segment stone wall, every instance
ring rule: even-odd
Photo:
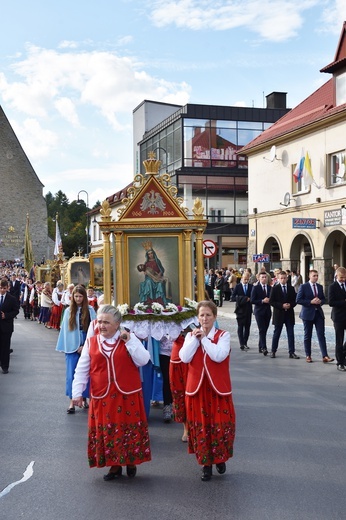
[[[43,256],[47,257],[48,242],[47,229],[47,211],[46,204],[43,194],[43,185],[36,174],[25,153],[1,107],[0,108],[0,239],[0,259],[10,260],[16,258],[23,258],[26,221],[27,214],[29,214],[30,224],[30,231],[34,255],[34,259],[39,263]]]

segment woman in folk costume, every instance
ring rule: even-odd
[[[102,477],[107,481],[121,477],[124,465],[129,478],[136,476],[137,465],[151,460],[151,455],[147,422],[142,393],[141,379],[138,367],[146,365],[151,357],[140,340],[132,333],[120,330],[121,314],[113,305],[104,305],[98,310],[97,319],[99,332],[86,340],[73,382],[73,395],[74,405],[82,406],[82,393],[86,386],[90,376],[91,399],[90,403],[88,427],[88,458],[90,467],[110,467],[109,472]]]
[[[40,300],[40,309],[39,320],[38,318],[39,323],[43,323],[46,328],[50,328],[49,323],[51,311],[51,308],[53,304],[52,299],[52,295],[51,286],[50,282],[45,282],[41,293]]]
[[[73,290],[71,302],[70,306],[65,311],[57,343],[56,350],[65,353],[66,369],[66,395],[70,398],[70,403],[66,413],[70,414],[76,413],[72,398],[72,384],[76,368],[80,358],[90,322],[96,318],[96,314],[92,307],[88,305],[87,293],[83,286],[77,285]],[[88,408],[89,387],[86,385],[82,398],[84,408]]]
[[[63,287],[63,283],[60,279],[56,285],[57,286],[53,289],[52,296],[53,306],[51,310],[51,315],[49,324],[52,329],[60,330],[60,325],[63,306],[62,305],[62,297],[64,292]]]
[[[174,420],[176,422],[183,423],[184,427],[182,438],[182,442],[187,442],[187,429],[186,418],[185,395],[188,365],[182,362],[179,356],[179,352],[185,340],[185,336],[181,333],[177,339],[173,343],[170,360],[169,373],[169,379],[173,402],[172,408]]]
[[[96,297],[96,295],[93,288],[91,287],[90,286],[87,290],[87,293],[89,305],[93,307],[95,311],[96,313],[98,309],[97,295]]]
[[[233,456],[233,446],[235,435],[235,412],[233,404],[229,362],[230,358],[230,333],[214,327],[218,308],[212,301],[202,301],[197,304],[197,316],[201,327],[193,330],[187,334],[183,345],[179,352],[179,356],[183,363],[188,363],[188,370],[186,386],[186,408],[188,431],[188,447],[189,453],[195,453],[198,463],[203,466],[201,478],[204,482],[212,478],[212,465],[216,463],[216,470],[220,475],[226,472],[226,461]]]

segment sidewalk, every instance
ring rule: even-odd
[[[224,301],[223,306],[218,308],[218,316],[236,320],[236,316],[234,312],[235,306],[235,302]],[[326,304],[322,307],[325,315],[325,326],[333,326],[333,323],[331,319],[331,307]],[[296,323],[302,323],[302,320],[298,317],[301,309],[301,305],[297,305],[295,308],[295,313]]]

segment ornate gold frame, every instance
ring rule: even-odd
[[[182,305],[184,297],[195,299],[195,290],[193,282],[193,269],[192,265],[193,251],[193,244],[195,243],[197,278],[197,299],[203,299],[205,292],[204,284],[203,233],[207,225],[201,201],[196,199],[190,216],[187,208],[183,207],[183,199],[177,196],[177,187],[171,184],[171,177],[167,174],[158,175],[160,161],[156,160],[154,152],[150,152],[148,160],[144,161],[146,169],[146,176],[136,175],[132,185],[127,191],[127,196],[120,201],[122,205],[118,212],[118,219],[114,220],[111,215],[112,211],[108,200],[103,201],[100,212],[101,218],[99,225],[103,235],[104,283],[104,303],[111,303],[111,272],[110,257],[111,253],[110,238],[114,235],[115,249],[116,277],[114,291],[115,304],[129,303],[130,291],[129,273],[128,240],[130,236],[142,236],[144,241],[148,237],[179,237],[179,259],[177,268],[179,272],[179,301],[174,303]]]
[[[186,275],[187,269],[183,269],[183,246],[182,235],[179,233],[144,233],[139,234],[124,234],[124,261],[122,273],[125,281],[124,286],[124,296],[125,300],[131,307],[139,301],[138,292],[139,282],[143,281],[143,276],[137,269],[137,264],[144,262],[145,253],[145,249],[143,245],[146,241],[150,241],[157,255],[162,262],[165,269],[165,277],[167,277],[167,297],[169,301],[182,305],[186,294],[184,294],[184,285],[186,288]]]

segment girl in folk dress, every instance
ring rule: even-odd
[[[188,431],[188,447],[189,453],[195,453],[198,463],[203,466],[201,480],[206,481],[212,478],[212,465],[216,464],[217,473],[222,474],[226,472],[226,461],[233,456],[233,446],[235,435],[235,412],[233,404],[229,362],[230,354],[230,336],[229,332],[217,329],[214,324],[217,313],[217,306],[212,301],[202,301],[197,304],[197,315],[201,328],[197,328],[187,334],[184,344],[179,352],[179,356],[183,363],[188,363],[188,370],[186,386],[186,408]]]
[[[88,426],[88,457],[90,467],[110,467],[109,472],[103,476],[106,481],[117,479],[122,475],[122,467],[125,466],[129,478],[136,476],[137,465],[151,460],[151,455],[147,422],[142,393],[142,387],[138,367],[146,365],[149,360],[149,353],[134,334],[119,330],[121,318],[120,312],[111,305],[104,305],[99,310],[97,316],[98,333],[88,338],[84,346],[73,384],[73,395],[74,405],[82,406],[82,393],[90,377],[91,396]]]
[[[73,290],[71,302],[70,306],[65,311],[57,343],[56,350],[65,353],[66,369],[66,394],[71,401],[66,413],[71,414],[75,413],[75,409],[72,398],[72,384],[76,368],[80,358],[90,322],[96,318],[96,313],[88,304],[87,294],[85,288],[77,285]],[[89,397],[89,389],[86,384],[83,394],[83,403],[84,408],[88,408],[87,398]]]

